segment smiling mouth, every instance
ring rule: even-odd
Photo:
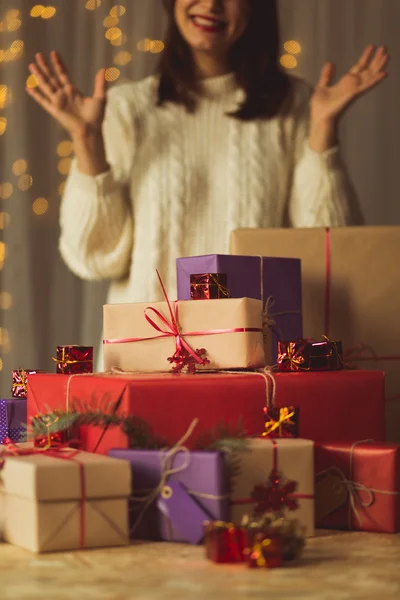
[[[216,19],[212,17],[208,17],[197,15],[190,15],[190,19],[197,28],[207,32],[219,32],[224,30],[227,24],[223,21]]]

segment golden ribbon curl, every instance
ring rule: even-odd
[[[64,364],[68,365],[77,364],[89,363],[93,363],[93,359],[88,358],[83,360],[72,360],[68,358],[65,357],[66,350],[63,346],[62,351],[62,355],[61,359],[56,358],[52,356],[52,360],[58,364]]]

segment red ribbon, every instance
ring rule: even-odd
[[[267,438],[273,445],[273,464],[269,479],[270,485],[266,486],[262,485],[255,485],[252,498],[238,499],[231,502],[232,505],[238,505],[257,504],[261,507],[259,512],[278,511],[286,506],[290,510],[294,510],[298,508],[297,499],[313,499],[316,497],[311,494],[304,494],[295,492],[298,483],[290,480],[281,487],[281,478],[278,471],[278,444],[275,439]]]
[[[241,328],[221,329],[200,331],[188,332],[182,332],[179,324],[178,303],[176,300],[172,307],[158,271],[157,272],[163,294],[166,301],[170,315],[170,322],[156,309],[152,307],[147,307],[144,312],[145,319],[155,330],[161,333],[161,335],[143,338],[127,338],[103,340],[103,344],[119,344],[139,342],[170,337],[175,337],[176,343],[176,355],[181,357],[183,348],[193,357],[196,362],[203,365],[207,363],[206,359],[200,357],[185,341],[184,337],[197,336],[214,335],[245,332],[263,332],[262,328]],[[150,312],[154,313],[167,329],[162,329],[148,314]]]
[[[79,541],[79,548],[82,549],[85,545],[85,522],[86,483],[85,478],[84,464],[74,459],[79,452],[78,450],[71,451],[66,443],[47,448],[41,449],[36,447],[22,448],[18,446],[8,438],[3,439],[4,448],[0,450],[0,457],[7,456],[16,456],[43,455],[59,459],[73,461],[79,466],[80,476],[80,498],[79,502],[80,516]]]

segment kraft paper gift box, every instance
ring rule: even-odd
[[[4,541],[36,552],[46,552],[84,548],[119,546],[129,544],[128,525],[128,499],[131,487],[131,474],[128,462],[82,452],[65,450],[62,457],[56,457],[57,452],[37,452],[27,455],[6,457],[4,466],[1,473],[3,485]],[[21,444],[23,452],[32,447],[32,444]]]
[[[176,260],[177,272],[178,300],[190,300],[190,275],[206,273],[221,273],[227,276],[227,286],[231,298],[249,297],[263,300],[263,306],[267,305],[268,312],[270,316],[269,322],[272,335],[267,337],[269,345],[266,349],[266,358],[267,364],[275,364],[277,357],[277,340],[294,340],[302,337],[302,298],[301,265],[299,259],[264,256],[237,256],[213,254],[209,255],[181,258]]]
[[[131,467],[133,486],[130,507],[130,527],[131,537],[138,539],[186,542],[197,544],[201,542],[204,536],[203,522],[210,520],[227,520],[228,510],[226,478],[222,456],[219,452],[199,451],[177,451],[168,460],[168,450],[112,449],[108,456],[128,460]],[[145,508],[143,498],[153,494],[151,503]],[[176,471],[162,480],[166,468]]]
[[[248,438],[248,449],[235,453],[235,471],[239,472],[232,482],[233,490],[231,494],[231,522],[240,523],[244,516],[252,514],[257,504],[253,496],[259,485],[265,489],[257,491],[257,497],[263,513],[280,508],[284,510],[287,517],[299,520],[304,527],[306,536],[314,536],[314,442],[303,439],[268,439]],[[275,468],[278,473],[278,491],[272,491],[270,478]],[[289,510],[293,502],[299,506],[296,510]],[[293,482],[298,483],[294,489]]]
[[[198,365],[200,370],[251,368],[261,368],[265,363],[262,328],[262,301],[248,298],[241,299],[205,300],[171,303],[173,310],[177,310],[179,330],[184,341],[192,350],[205,349],[207,358],[210,362],[205,367]],[[103,346],[105,371],[118,368],[126,372],[166,372],[171,370],[172,364],[167,359],[175,354],[177,345],[175,334],[171,333],[171,318],[167,302],[105,305],[103,326],[105,342]],[[170,332],[169,335],[161,333],[148,322],[146,315],[163,331]],[[150,309],[155,309],[170,325],[166,324]],[[209,332],[209,335],[190,335],[196,332]],[[232,331],[236,329],[244,329],[249,331]]]
[[[400,271],[396,266],[396,259],[400,252],[400,227],[380,227],[362,227],[298,229],[246,229],[234,231],[231,238],[231,250],[233,254],[266,254],[272,256],[294,256],[300,258],[302,263],[303,297],[303,336],[319,340],[324,333],[332,340],[342,340],[345,364],[359,368],[384,370],[386,374],[387,416],[387,440],[400,442],[400,321],[398,314],[400,291]]]
[[[27,402],[26,398],[14,398],[10,399],[0,399],[0,444],[7,438],[11,439],[14,442],[24,442],[26,439],[27,427]]]

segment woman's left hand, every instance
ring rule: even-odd
[[[310,100],[311,121],[315,123],[324,123],[336,120],[341,114],[356,98],[374,87],[387,76],[386,67],[389,57],[384,47],[376,48],[372,45],[367,47],[356,64],[335,84],[331,85],[334,75],[334,67],[333,63],[328,63],[323,67],[319,81]]]

